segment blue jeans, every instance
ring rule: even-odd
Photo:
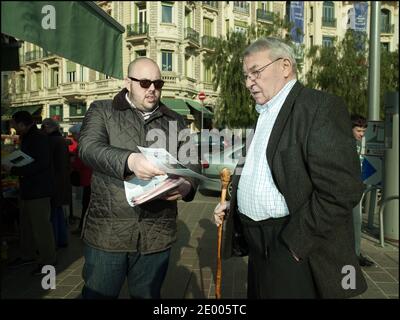
[[[159,299],[162,284],[165,278],[168,266],[170,253],[170,249],[160,252],[151,254],[143,255],[138,252],[109,252],[100,250],[85,244],[84,251],[85,263],[83,269],[83,276],[85,284],[82,290],[82,295],[83,299],[118,298],[126,276],[128,281],[128,287],[131,298],[150,298]]]
[[[67,222],[65,218],[64,213],[62,206],[58,206],[60,207],[52,207],[51,212],[51,216],[50,218],[53,228],[54,235],[56,247],[62,247],[68,245],[68,231]]]

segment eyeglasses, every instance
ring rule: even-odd
[[[284,58],[280,57],[282,58],[278,58],[275,60],[262,67],[257,70],[250,72],[248,75],[244,74],[243,75],[244,81],[250,80],[252,81],[259,78],[262,71],[263,71],[269,66],[275,62]]]
[[[154,80],[153,81],[148,79],[137,79],[133,77],[127,77],[133,81],[139,82],[139,83],[141,87],[146,89],[150,87],[153,82],[155,89],[159,90],[163,87],[164,83],[164,81],[160,79]]]

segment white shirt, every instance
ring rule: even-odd
[[[288,95],[297,80],[293,79],[286,84],[270,101],[263,105],[256,105],[256,110],[260,115],[257,123],[256,130],[247,154],[245,164],[242,171],[238,186],[237,197],[239,211],[253,220],[258,221],[270,218],[278,218],[288,215],[289,211],[285,200],[283,196],[278,190],[274,182],[266,157],[266,151],[272,130],[277,117]]]
[[[128,93],[126,93],[125,97],[127,101],[131,106],[139,111],[140,111],[143,116],[144,120],[147,120],[151,115],[151,114],[157,110],[159,106],[157,105],[156,109],[155,107],[151,112],[144,112],[136,108],[136,106],[131,102],[129,98]]]

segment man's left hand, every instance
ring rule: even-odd
[[[178,200],[184,198],[190,191],[192,187],[191,183],[188,181],[186,180],[181,184],[175,189],[174,189],[162,198],[165,200],[170,201]]]

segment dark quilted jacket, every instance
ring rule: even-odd
[[[151,129],[157,128],[163,130],[166,134],[167,149],[172,153],[169,148],[168,133],[170,120],[177,123],[178,130],[184,129],[185,125],[182,117],[162,104],[148,119],[144,120],[139,111],[131,107],[125,98],[127,90],[123,89],[113,100],[94,101],[88,110],[84,119],[80,134],[79,145],[79,155],[84,162],[93,169],[90,203],[84,224],[83,238],[86,243],[92,246],[106,251],[119,252],[129,252],[138,251],[145,254],[162,251],[170,247],[176,238],[177,201],[155,200],[136,207],[130,207],[125,196],[124,183],[125,168],[128,157],[132,152],[139,152],[137,146],[149,146],[156,147],[153,141],[146,141],[146,134]],[[191,180],[193,190],[182,200],[189,201],[193,199],[197,185],[195,181]],[[199,172],[199,166],[190,167]]]

